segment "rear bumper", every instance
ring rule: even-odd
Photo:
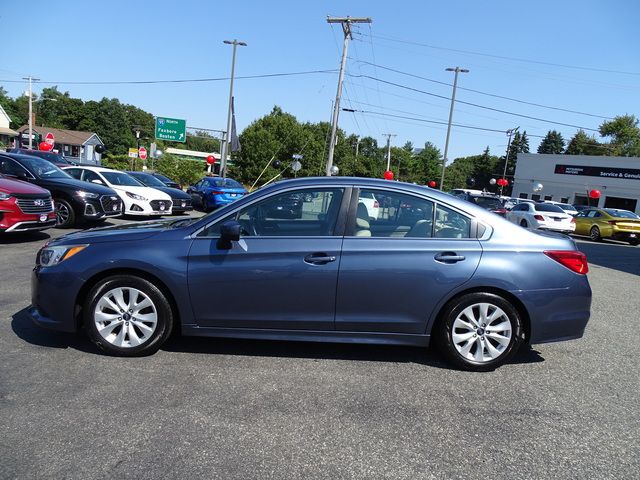
[[[580,276],[576,275],[576,280],[571,286],[561,289],[549,289],[513,292],[525,306],[528,312],[530,320],[530,330],[529,343],[533,344],[555,342],[580,338],[582,337],[590,317],[592,293],[586,276]]]
[[[635,240],[640,241],[640,231],[637,232],[633,231],[635,232],[617,231],[619,232],[614,232],[611,237],[612,239],[622,241],[630,241]]]

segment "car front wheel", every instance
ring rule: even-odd
[[[492,370],[505,363],[519,348],[523,338],[522,321],[516,308],[508,301],[497,295],[486,293],[471,293],[458,298],[446,307],[441,317],[441,322],[436,332],[438,346],[451,363],[465,370],[480,371]]]
[[[171,307],[167,299],[160,289],[147,280],[135,276],[119,275],[106,278],[95,285],[89,294],[83,308],[84,316],[84,324],[91,340],[102,350],[108,353],[120,356],[141,356],[155,353],[172,333],[173,317]]]
[[[54,203],[56,216],[56,227],[62,228],[66,228],[72,226],[75,222],[75,213],[70,203],[65,200],[61,199],[54,199]]]

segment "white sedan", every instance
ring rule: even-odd
[[[78,179],[89,182],[104,185],[113,189],[123,201],[124,207],[123,215],[142,216],[170,215],[172,211],[172,201],[169,195],[161,191],[145,186],[129,174],[116,170],[100,167],[72,166],[63,169],[68,173]]]
[[[512,208],[506,215],[506,219],[525,228],[549,230],[567,233],[574,233],[576,226],[575,219],[558,206],[547,203],[519,203]]]

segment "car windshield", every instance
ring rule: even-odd
[[[134,186],[138,187],[140,186],[144,186],[143,184],[134,178],[132,176],[122,172],[112,171],[102,171],[101,173],[107,180],[111,184],[117,186]]]
[[[213,186],[225,188],[243,188],[243,186],[235,180],[227,178],[211,178],[207,181]]]
[[[488,197],[473,197],[473,202],[482,207],[486,209],[498,209],[503,208],[502,202],[496,198]]]
[[[147,186],[152,187],[166,187],[166,184],[165,184],[157,178],[152,175],[148,174],[140,173],[135,173],[130,175],[134,177],[134,178],[142,183]]]
[[[546,212],[559,213],[564,213],[564,210],[558,206],[553,204],[547,204],[541,203],[543,204],[535,204],[535,210],[538,211]]]
[[[38,178],[41,179],[68,178],[72,178],[71,176],[50,162],[36,157],[28,157],[26,156],[21,158],[20,162]]]
[[[614,209],[604,209],[604,211],[608,214],[613,217],[623,218],[636,219],[640,219],[640,217],[631,211]]]

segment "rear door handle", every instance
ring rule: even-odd
[[[332,262],[336,260],[336,256],[331,256],[324,253],[315,253],[305,256],[304,259],[305,263],[317,265],[323,265]]]
[[[464,261],[466,257],[462,255],[458,255],[454,252],[442,252],[434,256],[435,260],[442,263],[456,263],[460,261]]]

